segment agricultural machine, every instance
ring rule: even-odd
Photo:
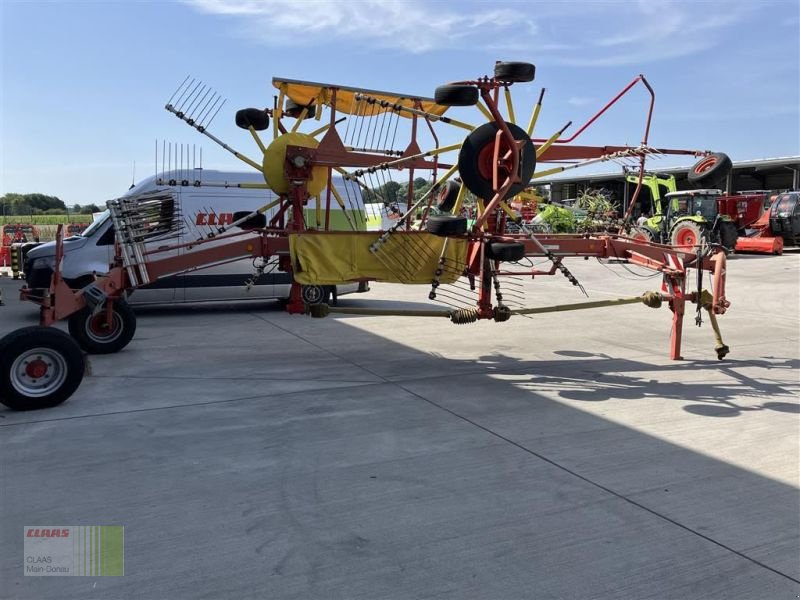
[[[110,269],[81,290],[70,290],[60,274],[63,234],[57,236],[55,269],[48,293],[32,298],[23,287],[22,297],[40,304],[40,326],[16,330],[0,340],[0,401],[14,409],[36,409],[60,404],[78,388],[84,372],[84,353],[118,352],[132,340],[137,322],[125,299],[127,291],[169,275],[250,257],[257,275],[269,258],[294,277],[287,312],[321,318],[332,312],[447,319],[459,325],[488,319],[499,324],[523,315],[631,304],[671,309],[671,359],[680,359],[683,319],[687,303],[696,303],[698,325],[705,310],[715,332],[717,358],[723,358],[729,350],[721,338],[716,319],[730,307],[725,295],[726,255],[724,248],[706,240],[676,247],[616,234],[536,234],[525,226],[512,234],[505,226],[516,216],[509,202],[539,178],[604,160],[636,166],[644,173],[646,160],[667,154],[699,156],[698,173],[716,172],[717,155],[702,151],[657,148],[648,144],[655,93],[641,74],[568,138],[563,135],[570,123],[548,137],[533,137],[544,95],[542,90],[527,122],[518,122],[510,88],[534,80],[533,64],[498,61],[492,75],[440,86],[432,98],[281,78],[272,81],[277,93],[270,108],[246,108],[235,113],[236,125],[248,132],[262,156],[258,160],[244,155],[209,132],[209,125],[222,106],[220,96],[201,83],[186,79],[167,104],[165,109],[264,175],[264,184],[252,184],[278,195],[256,212],[236,216],[233,223],[212,227],[186,245],[172,242],[186,223],[167,184],[192,185],[191,181],[165,182],[163,190],[112,200],[107,204],[115,226],[116,257]],[[521,277],[560,275],[584,291],[564,260],[573,257],[609,259],[643,267],[662,279],[660,288],[635,297],[546,306],[526,306],[516,299]],[[347,187],[336,189],[333,174],[374,194],[391,175],[408,178],[408,194],[396,223],[384,231],[335,231],[329,226],[332,203],[344,207],[353,202]],[[433,304],[430,310],[381,310],[304,303],[304,289],[349,281],[383,281],[422,286]],[[641,144],[634,146],[591,146],[572,143],[637,83],[650,94]],[[445,115],[450,107],[473,107],[480,125]],[[473,222],[460,214],[467,190],[478,198]],[[421,174],[434,184],[415,199],[414,182]],[[466,137],[454,144],[440,143],[447,131],[461,130]],[[49,325],[67,318],[71,336]],[[303,211],[313,197],[316,209],[310,218]],[[704,290],[705,272],[711,273],[709,288]],[[530,258],[537,258],[548,266],[532,265]],[[553,163],[549,168],[536,170],[540,163]]]

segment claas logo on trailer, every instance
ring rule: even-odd
[[[229,225],[233,223],[233,213],[198,212],[196,216],[195,225],[205,225],[218,226]]]

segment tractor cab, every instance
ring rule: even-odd
[[[720,190],[690,190],[686,191],[673,192],[666,195],[667,203],[666,221],[683,217],[689,217],[697,221],[707,222],[713,224],[719,214],[718,199],[722,194]]]
[[[787,245],[798,245],[800,242],[800,192],[795,191],[779,194],[770,207],[769,218],[770,228],[774,236],[782,237]]]

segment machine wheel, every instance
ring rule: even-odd
[[[31,326],[13,331],[0,340],[0,403],[14,410],[34,410],[56,406],[71,396],[81,383],[85,368],[84,356],[79,346],[69,335],[53,327]]]
[[[330,287],[317,285],[303,285],[301,292],[302,299],[305,304],[310,305],[326,304],[330,302],[331,292]]]
[[[459,153],[458,162],[458,169],[463,182],[469,190],[479,197],[485,200],[491,200],[495,193],[492,187],[494,146],[498,127],[496,123],[490,122],[482,125],[470,133],[465,140]],[[526,141],[521,151],[520,162],[520,181],[512,185],[506,195],[510,198],[523,190],[528,184],[533,174],[536,163],[536,151],[533,143],[525,131],[512,123],[507,124],[515,140]],[[501,141],[500,156],[506,153],[508,149],[504,139]]]
[[[265,228],[267,224],[266,216],[260,212],[253,215],[239,225],[241,229],[245,230],[261,228]],[[251,215],[253,211],[237,211],[233,213],[233,220],[234,222]]]
[[[704,232],[700,225],[693,221],[689,220],[683,220],[674,225],[670,233],[670,242],[672,246],[695,246],[699,244],[704,234]]]
[[[476,87],[469,85],[452,84],[450,85],[443,85],[436,88],[434,96],[435,102],[443,106],[472,106],[478,103],[479,96],[479,92]]]
[[[694,164],[688,173],[688,182],[698,188],[716,188],[721,187],[732,168],[732,163],[730,158],[724,153],[714,153],[702,158]]]
[[[653,235],[651,231],[643,227],[633,227],[628,235],[628,237],[636,241],[647,242],[653,242]]]
[[[491,260],[495,260],[507,262],[513,262],[521,260],[525,255],[525,248],[524,244],[517,242],[491,242],[485,245],[485,257]]]
[[[299,117],[303,110],[306,106],[295,102],[291,99],[287,99],[284,108],[283,113],[291,117],[295,118]],[[312,104],[312,105],[308,107],[308,111],[305,118],[309,119],[316,116],[316,106]]]
[[[454,207],[458,197],[460,189],[460,185],[454,181],[447,181],[440,189],[437,195],[437,208],[444,212],[450,212]]]
[[[739,234],[735,225],[730,222],[722,222],[719,229],[720,243],[730,252],[734,251]]]
[[[428,216],[426,220],[426,230],[430,233],[441,236],[460,235],[467,233],[467,218],[454,215],[438,215],[436,216]]]
[[[243,129],[247,129],[251,126],[257,131],[261,131],[267,129],[269,125],[269,117],[264,109],[246,108],[237,111],[235,115],[235,122],[237,126]]]
[[[495,64],[494,72],[494,76],[496,80],[504,82],[529,82],[534,80],[535,74],[535,67],[533,64],[524,62],[499,62]]]
[[[91,308],[87,306],[72,315],[68,321],[68,327],[70,334],[84,351],[90,354],[109,354],[118,352],[128,345],[135,333],[136,327],[136,317],[134,311],[124,299],[118,299],[113,302],[111,326],[107,323],[105,308],[93,316]]]

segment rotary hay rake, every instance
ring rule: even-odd
[[[511,93],[512,85],[533,81],[535,69],[530,63],[497,62],[492,75],[440,86],[432,98],[280,78],[272,79],[278,92],[271,108],[238,110],[235,124],[249,132],[261,154],[260,161],[244,155],[209,132],[208,126],[225,102],[205,85],[187,77],[164,108],[262,174],[264,183],[237,185],[271,190],[278,197],[261,208],[208,231],[198,240],[154,248],[148,242],[169,240],[180,232],[183,223],[170,186],[192,184],[167,180],[158,192],[108,201],[116,233],[116,257],[109,271],[81,290],[71,290],[59,273],[63,250],[60,232],[56,244],[56,265],[49,291],[39,298],[23,287],[22,298],[40,303],[41,325],[17,330],[0,340],[0,401],[14,409],[36,409],[60,404],[78,388],[84,372],[84,353],[114,353],[127,345],[135,332],[135,316],[125,301],[125,292],[163,277],[246,258],[277,260],[280,269],[293,275],[288,311],[320,318],[332,312],[446,318],[459,325],[487,319],[502,322],[517,316],[638,303],[656,308],[666,303],[672,312],[671,359],[679,359],[685,303],[697,304],[697,324],[701,323],[701,309],[707,312],[715,334],[717,357],[727,355],[715,317],[726,312],[724,248],[704,242],[692,247],[672,247],[631,239],[622,233],[598,235],[540,234],[529,229],[510,208],[510,201],[539,178],[594,163],[610,161],[644,171],[647,159],[664,155],[693,155],[704,161],[704,186],[712,187],[728,174],[708,162],[718,155],[705,151],[656,148],[649,145],[649,132],[655,94],[641,74],[569,137],[563,137],[571,122],[545,139],[533,137],[545,94],[542,89],[525,128],[518,125]],[[583,291],[582,285],[563,262],[566,257],[594,257],[633,264],[662,274],[662,289],[635,297],[542,307],[525,307],[520,278],[560,274]],[[441,309],[402,311],[359,309],[304,303],[304,290],[351,281],[371,280],[428,286],[428,298],[446,305]],[[641,144],[637,146],[581,146],[572,142],[639,82],[651,96]],[[378,232],[359,230],[359,191],[382,204],[394,225]],[[404,202],[379,196],[389,180],[405,171],[409,180]],[[450,107],[476,106],[484,123],[478,126],[444,115]],[[464,142],[440,145],[442,127],[466,131]],[[347,231],[336,230],[330,225],[334,202],[346,217]],[[433,184],[415,200],[415,178],[423,172]],[[477,198],[473,223],[462,213],[468,192]],[[547,269],[523,266],[519,261],[537,258],[548,263]],[[67,318],[72,337],[48,325]],[[696,289],[687,293],[688,268],[697,270]],[[624,219],[628,222],[641,186],[641,178]],[[702,289],[704,272],[712,273],[711,290]],[[345,182],[340,190],[334,182],[334,176]],[[556,165],[536,170],[542,162]],[[426,136],[432,146],[423,151]],[[313,215],[306,210],[313,198]]]

